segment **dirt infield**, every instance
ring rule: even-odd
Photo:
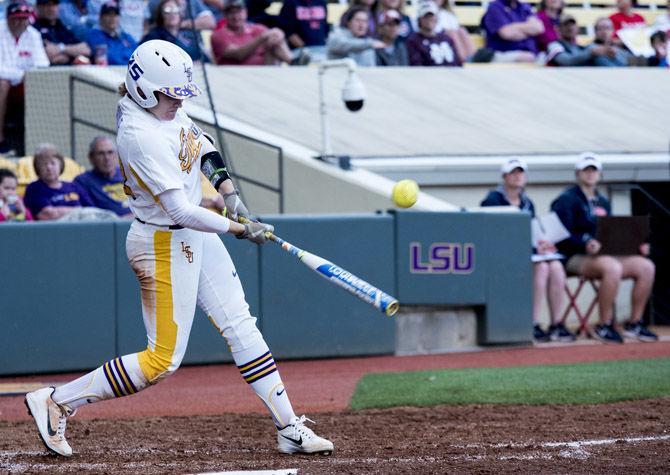
[[[318,431],[332,438],[337,451],[330,457],[284,456],[276,453],[274,432],[267,418],[256,414],[109,420],[72,420],[69,432],[76,454],[69,460],[46,455],[29,422],[0,423],[0,470],[12,472],[85,473],[191,473],[212,471],[298,468],[301,474],[398,473],[667,473],[670,466],[670,398],[599,406],[485,406],[439,407],[427,409],[406,408],[318,414]]]
[[[574,345],[498,350],[432,356],[394,357],[285,362],[279,366],[297,411],[306,413],[318,422],[314,429],[333,440],[337,451],[330,457],[293,457],[278,455],[273,427],[268,417],[232,365],[183,368],[166,381],[135,396],[88,406],[68,423],[68,437],[76,453],[71,459],[63,459],[46,455],[20,397],[0,397],[0,472],[67,473],[193,473],[210,471],[299,468],[302,473],[486,473],[509,472],[538,473],[668,473],[670,469],[670,398],[593,406],[444,406],[433,408],[403,408],[352,412],[345,409],[358,378],[366,373],[438,368],[491,367],[646,358],[670,356],[670,341],[651,344],[629,344],[618,346],[579,343]],[[73,375],[2,378],[0,384],[68,381]]]

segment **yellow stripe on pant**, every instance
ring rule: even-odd
[[[148,381],[152,383],[168,370],[171,363],[176,344],[178,327],[174,320],[173,309],[173,291],[171,277],[171,242],[172,232],[156,231],[154,235],[155,272],[155,298],[153,302],[145,302],[145,308],[155,308],[155,315],[156,335],[154,349],[148,347],[145,351],[138,353],[139,365]]]

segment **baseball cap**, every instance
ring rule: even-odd
[[[379,14],[378,19],[378,24],[383,25],[392,22],[400,23],[402,18],[400,14],[397,10],[388,10]]]
[[[100,15],[103,15],[112,13],[118,15],[120,14],[120,10],[117,2],[113,1],[109,1],[109,2],[103,4],[100,10]]]
[[[31,5],[24,2],[13,2],[8,5],[6,13],[6,18],[28,18],[34,15],[34,10]]]
[[[224,12],[230,9],[237,8],[246,8],[246,4],[245,4],[244,0],[225,0],[223,10]]]
[[[420,18],[430,13],[436,15],[438,12],[438,8],[434,1],[430,0],[425,0],[420,2],[417,11],[417,17]]]
[[[583,170],[589,167],[595,167],[598,171],[602,171],[602,163],[597,154],[590,152],[585,152],[580,155],[575,165],[575,169],[579,171]]]
[[[564,25],[571,22],[573,23],[577,23],[577,22],[574,16],[566,13],[567,14],[563,14],[560,16],[559,23],[560,25]]]
[[[527,165],[524,161],[519,158],[511,158],[502,164],[501,169],[501,174],[505,174],[509,173],[518,168],[522,169],[524,172],[528,169]]]

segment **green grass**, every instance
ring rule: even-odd
[[[564,365],[548,365],[502,368],[453,369],[398,373],[368,374],[360,380],[351,401],[351,409],[382,408],[401,406],[427,406],[443,404],[453,405],[482,403],[501,404],[592,404],[670,396],[670,358],[617,361]]]

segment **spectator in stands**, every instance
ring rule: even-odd
[[[131,55],[138,44],[131,36],[120,28],[120,12],[118,4],[114,1],[109,1],[100,8],[99,29],[95,28],[90,31],[87,40],[93,53],[94,63],[101,65],[127,65]]]
[[[118,4],[120,15],[120,29],[128,34],[133,38],[135,42],[139,42],[148,30],[148,26],[151,15],[146,0],[119,0]],[[100,14],[102,6],[110,0],[87,0],[87,13],[94,27],[98,27]]]
[[[292,60],[291,53],[285,40],[284,33],[278,28],[269,29],[263,25],[247,23],[247,10],[243,0],[226,0],[224,11],[227,22],[225,26],[215,31],[211,36],[212,50],[217,64],[224,65],[275,65],[284,62],[289,64]]]
[[[529,5],[517,0],[495,0],[490,3],[480,23],[486,37],[486,46],[495,52],[493,62],[534,62],[537,51],[536,37],[544,33],[544,25],[533,13]]]
[[[533,311],[534,339],[539,342],[554,341],[575,341],[575,336],[567,330],[560,320],[563,306],[566,275],[563,266],[558,258],[552,256],[558,251],[552,243],[545,241],[540,241],[537,249],[533,249],[534,256],[541,260],[533,263]],[[524,191],[527,180],[527,165],[522,159],[514,158],[503,163],[501,170],[503,181],[502,185],[490,191],[486,198],[482,201],[481,206],[512,206],[517,207],[523,212],[529,213],[531,218],[535,218],[535,207]],[[543,330],[539,322],[540,315],[545,295],[548,301],[551,323],[547,331]]]
[[[109,136],[98,136],[93,139],[89,147],[88,158],[93,168],[75,178],[74,183],[84,190],[95,207],[113,211],[118,216],[128,218],[132,217],[124,190],[124,180],[119,167],[119,160],[115,143]]]
[[[377,31],[378,39],[384,43],[384,47],[375,50],[376,56],[376,64],[379,66],[408,66],[409,62],[408,53],[405,42],[399,35],[401,16],[396,10],[388,10],[381,13],[377,23]]]
[[[445,32],[452,40],[456,48],[457,53],[462,63],[469,61],[476,52],[476,48],[466,29],[460,26],[459,22],[450,5],[450,0],[437,0],[435,2],[438,8],[437,21],[435,33]]]
[[[368,36],[369,22],[369,13],[364,7],[358,6],[353,6],[346,10],[342,17],[343,21],[346,26],[337,28],[330,36],[327,43],[328,53],[328,59],[352,58],[358,66],[376,66],[376,60],[375,50],[385,47],[385,44],[379,40]]]
[[[33,219],[31,214],[24,204],[22,199],[17,193],[18,180],[15,174],[10,170],[4,168],[0,170],[0,222],[19,221],[32,221]]]
[[[668,68],[668,38],[666,32],[662,30],[659,30],[652,34],[650,41],[651,45],[655,52],[655,55],[648,59],[648,66],[661,67]]]
[[[617,51],[616,47],[612,45],[591,45],[587,47],[578,44],[577,39],[579,28],[575,19],[572,15],[563,14],[559,23],[559,39],[549,45],[547,59],[548,64],[554,66],[593,66],[595,58],[599,57],[612,58],[616,57]]]
[[[575,166],[577,184],[568,188],[552,203],[551,208],[558,216],[572,236],[558,244],[558,249],[566,258],[565,266],[568,273],[599,279],[598,303],[600,315],[600,322],[595,329],[595,336],[606,343],[623,343],[623,339],[615,327],[613,309],[621,279],[631,278],[635,280],[632,292],[632,306],[630,319],[624,326],[624,335],[644,341],[654,341],[658,339],[641,321],[654,282],[655,268],[653,263],[645,257],[649,255],[649,244],[643,244],[640,248],[640,255],[632,256],[613,256],[599,254],[602,244],[595,239],[596,231],[597,217],[609,215],[611,211],[610,203],[597,189],[603,164],[594,153],[585,153],[580,156]]]
[[[432,0],[425,0],[420,3],[417,10],[418,24],[418,31],[411,34],[407,42],[407,46],[409,58],[409,62],[411,66],[462,66],[461,60],[456,53],[455,46],[450,38],[445,32],[435,33],[435,28],[437,21],[438,8]]]
[[[376,4],[372,9],[372,17],[375,21],[374,28],[369,33],[374,36],[377,32],[377,28],[378,24],[377,21],[381,13],[390,10],[395,10],[401,15],[401,19],[399,33],[400,38],[407,40],[414,30],[411,19],[403,13],[403,9],[405,1],[403,0],[377,0]]]
[[[199,43],[199,38],[194,37],[191,30],[185,30],[180,27],[182,22],[180,10],[176,0],[162,0],[159,4],[156,19],[156,26],[150,30],[148,34],[143,37],[141,42],[158,39],[167,41],[176,44],[189,54],[194,61],[206,61],[207,57],[204,55]]]
[[[23,154],[23,124],[24,98],[23,81],[25,72],[40,67],[49,67],[49,62],[39,32],[30,25],[34,12],[33,8],[28,4],[23,2],[11,2],[7,8],[5,21],[0,22],[0,153],[6,154],[15,149],[19,154]],[[14,126],[11,133],[6,135],[5,126],[12,122]]]
[[[536,37],[536,43],[538,51],[546,52],[549,44],[558,40],[558,29],[559,21],[564,5],[564,0],[541,0],[539,4],[537,16],[544,26],[544,32]]]
[[[595,39],[592,46],[602,46],[609,47],[607,55],[601,55],[593,58],[593,62],[595,66],[608,67],[622,67],[629,66],[633,57],[629,52],[616,45],[613,39],[613,28],[612,21],[608,18],[603,17],[597,20],[595,24]]]
[[[311,61],[322,61],[327,57],[326,43],[329,27],[327,21],[327,0],[284,0],[278,19],[280,27],[285,33],[289,46],[294,49],[304,49],[308,54]]]
[[[215,14],[204,4],[203,0],[177,0],[179,6],[181,10],[180,15],[182,19],[181,30],[194,30],[198,31],[207,30],[213,30],[216,26]],[[149,10],[155,23],[158,14],[158,5],[162,0],[149,0]]]
[[[376,24],[373,16],[373,12],[376,0],[349,0],[349,7],[361,7],[368,12],[369,19],[368,22],[368,36],[374,36],[376,32],[375,29]],[[342,27],[346,27],[346,23],[345,19],[346,15],[346,12],[341,15],[338,26]]]
[[[98,24],[98,15],[93,16],[89,14],[87,7],[87,0],[62,0],[59,5],[59,16],[64,25],[71,30],[78,40],[85,41],[90,30]]]
[[[59,17],[59,0],[37,0],[37,20],[34,25],[37,30],[41,33],[47,55],[52,65],[90,64],[90,58],[91,50],[87,43],[78,39],[70,29],[65,26]]]
[[[70,212],[84,206],[93,206],[86,193],[73,183],[62,181],[58,179],[64,168],[64,159],[52,144],[43,144],[38,146],[34,156],[33,166],[38,179],[27,186],[25,194],[25,203],[35,218],[39,220],[55,220],[61,218]]]
[[[617,12],[609,16],[609,18],[612,22],[613,28],[613,36],[621,29],[628,28],[644,27],[646,23],[645,19],[640,15],[633,12],[633,0],[617,0]]]

